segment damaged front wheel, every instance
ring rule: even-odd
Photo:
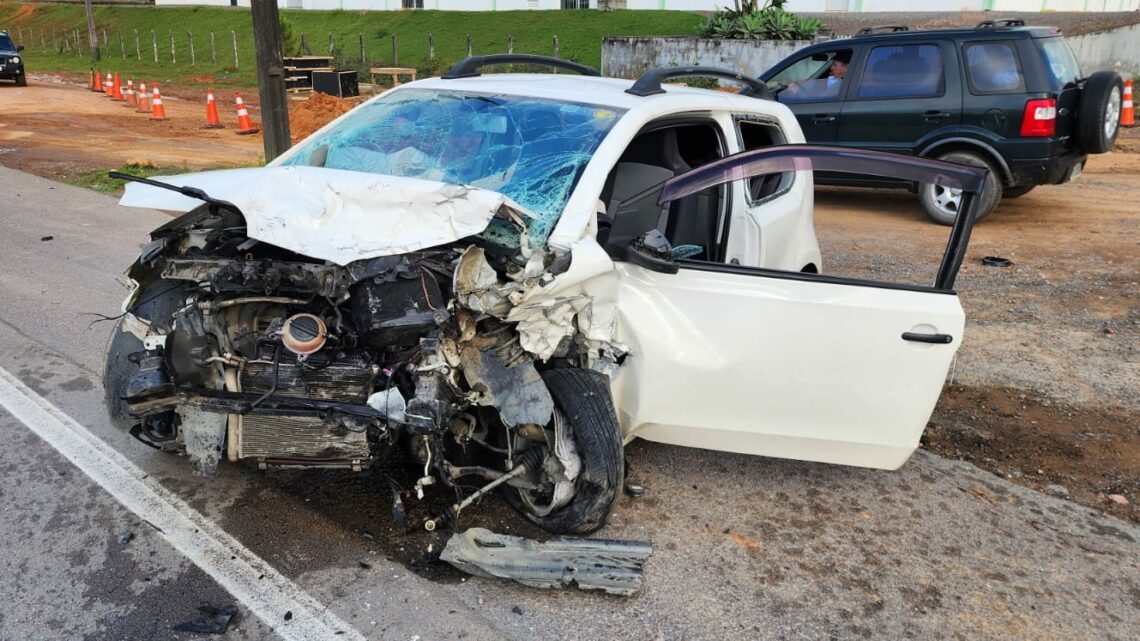
[[[555,402],[555,414],[546,431],[553,445],[548,462],[539,473],[541,486],[537,489],[504,486],[505,498],[527,518],[544,529],[561,534],[587,534],[602,528],[613,509],[624,477],[624,462],[621,436],[607,377],[595,371],[568,368],[549,370],[541,374]]]

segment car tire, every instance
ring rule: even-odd
[[[1005,199],[1011,199],[1020,197],[1028,193],[1034,189],[1037,185],[1025,186],[1007,187],[1003,189],[1002,198]]]
[[[16,86],[25,87],[27,86],[27,81],[26,74],[21,73],[15,78]]]
[[[544,515],[536,514],[519,493],[528,491],[505,485],[504,492],[506,500],[529,520],[547,531],[560,534],[588,534],[604,526],[617,501],[624,480],[624,462],[622,438],[612,399],[608,377],[595,371],[572,368],[559,368],[543,372],[542,376],[555,402],[556,410],[568,421],[582,465],[575,483],[574,495],[570,502],[559,509]]]
[[[1101,71],[1093,74],[1088,78],[1080,96],[1077,112],[1077,141],[1087,153],[1105,153],[1112,149],[1119,132],[1123,90],[1123,83],[1118,73],[1107,71]]]
[[[976,223],[986,217],[996,208],[1002,197],[1003,192],[1000,175],[991,162],[981,155],[970,151],[955,151],[938,156],[938,160],[986,168],[991,172],[976,205]],[[928,183],[924,183],[919,186],[918,193],[919,201],[929,218],[936,223],[949,226],[954,224],[957,217],[957,206],[960,201],[960,190],[949,189]]]

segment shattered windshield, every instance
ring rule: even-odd
[[[395,92],[358,108],[336,127],[308,139],[281,165],[307,165],[469,185],[505,194],[538,217],[526,221],[531,244],[544,243],[562,211],[586,163],[623,111],[612,108],[524,97],[475,94],[435,90],[409,89]],[[495,219],[482,236],[498,245],[519,246],[518,231],[508,223]]]

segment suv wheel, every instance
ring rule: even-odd
[[[22,73],[16,76],[15,83],[16,81],[16,86],[22,87],[27,86],[26,74]]]
[[[1087,80],[1079,101],[1077,116],[1077,137],[1081,146],[1089,153],[1105,153],[1112,149],[1118,134],[1122,102],[1123,83],[1118,73],[1107,71],[1093,73]]]
[[[1029,185],[1003,188],[1002,199],[1012,199],[1020,197],[1028,193],[1034,189],[1037,185]]]
[[[976,222],[981,220],[994,210],[1002,197],[1002,188],[1001,179],[995,167],[986,159],[977,153],[965,151],[953,151],[938,157],[939,160],[987,168],[990,172],[990,176],[986,181],[983,191],[978,197],[979,201],[976,206]],[[924,183],[919,186],[919,199],[923,208],[931,220],[942,225],[953,225],[957,217],[961,201],[961,190],[942,187],[931,183]]]

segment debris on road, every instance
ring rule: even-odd
[[[1062,498],[1067,498],[1070,496],[1070,492],[1065,486],[1057,484],[1049,484],[1044,489],[1046,493]]]
[[[1120,494],[1110,494],[1105,498],[1109,501],[1123,507],[1127,507],[1129,504],[1129,500],[1124,496]]]
[[[994,267],[1008,267],[1012,265],[1012,261],[1006,258],[995,256],[983,256],[982,261],[983,265]]]
[[[486,578],[508,578],[530,587],[555,588],[575,584],[582,589],[600,589],[610,594],[630,596],[641,587],[643,562],[653,553],[649,542],[561,538],[542,543],[521,537],[498,534],[482,528],[471,528],[450,538],[440,558],[463,572]]]
[[[122,544],[126,544],[133,540],[135,536],[133,532],[128,531],[120,536],[119,541]]]
[[[188,632],[204,634],[224,634],[238,611],[237,606],[229,605],[219,608],[207,602],[202,602],[197,609],[201,614],[199,618],[193,621],[184,622],[173,626],[172,630],[178,632]]]
[[[45,242],[54,240],[54,236],[52,235],[48,235],[41,237],[41,239],[40,240]]]

